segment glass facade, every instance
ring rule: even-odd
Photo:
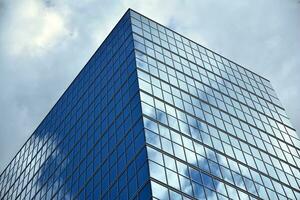
[[[300,199],[300,141],[269,81],[262,77],[225,58],[132,10],[128,10],[56,104],[0,176],[0,199],[166,199]]]
[[[146,199],[145,195],[150,195],[150,190],[148,170],[148,165],[146,161],[146,152],[137,76],[134,53],[132,32],[129,12],[126,13],[85,66],[66,91],[11,162],[1,175],[0,180],[0,199],[98,199],[128,199],[137,198]]]
[[[300,199],[300,148],[300,141],[295,131],[292,127],[269,81],[260,76],[159,24],[133,11],[131,17],[142,108],[152,190],[152,194],[155,199]]]

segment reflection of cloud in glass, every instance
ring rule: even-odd
[[[194,188],[194,190],[195,196],[200,199],[205,197],[203,196],[205,196],[203,186],[198,185],[198,183],[201,184],[205,185],[206,183],[204,179],[207,178],[201,175],[204,175],[200,172],[196,170],[190,168],[190,175],[192,180],[196,182],[193,182],[193,186],[196,186],[192,188]]]
[[[189,179],[183,176],[180,176],[180,180],[181,190],[182,191],[187,194],[191,196],[193,196],[192,184],[191,183]]]
[[[149,143],[177,157],[182,160],[186,160],[190,164],[200,168],[235,185],[240,188],[260,197],[268,197],[264,188],[253,182],[251,179],[255,180],[259,180],[260,175],[257,173],[250,173],[247,167],[238,164],[232,160],[223,156],[220,156],[208,148],[199,147],[195,141],[194,145],[196,149],[197,155],[191,150],[189,150],[192,145],[189,143],[187,147],[185,143],[188,139],[183,135],[181,136],[184,142],[183,143],[179,141],[177,135],[174,139],[174,131],[170,136],[170,131],[165,127],[160,125],[160,126],[150,120],[145,122],[145,126],[157,133],[160,129],[160,134],[164,137],[181,144],[179,145],[173,143],[173,146],[170,141],[163,138],[159,139],[158,135],[153,134],[154,137],[146,137],[149,139]],[[177,117],[183,121],[188,122],[190,126],[180,121],[179,122],[180,132],[190,135],[191,137],[212,147],[212,144],[216,145],[215,141],[212,141],[208,132],[208,128],[206,124],[195,120],[191,116],[186,116],[183,112],[176,110]],[[203,198],[204,192],[205,191],[208,198],[212,199],[215,195],[211,190],[202,190],[199,186],[197,182],[190,181],[189,179],[179,176],[181,188],[188,194],[197,196],[199,199]],[[154,107],[149,106],[146,111],[148,116],[156,119],[164,124],[168,125],[166,112],[160,111],[155,111]],[[218,149],[231,157],[235,157],[233,153],[237,153],[237,149],[233,149],[231,145],[226,145],[223,143],[222,148]],[[226,190],[220,186],[220,182],[215,182],[216,191],[226,196]],[[172,180],[169,185],[173,184],[175,188],[179,186],[172,183],[178,179],[176,177],[170,179]],[[220,168],[218,163],[229,168],[235,172],[231,172],[223,167]],[[169,110],[174,116],[174,113],[169,106]],[[190,173],[191,179],[196,174]],[[272,192],[268,195],[273,195],[276,193]],[[208,182],[208,187],[213,186]],[[245,195],[242,191],[240,196]],[[183,149],[180,145],[186,146]],[[184,174],[188,174],[188,171],[185,171]],[[231,198],[232,194],[230,194]]]
[[[147,147],[147,150],[148,158],[162,165],[164,165],[163,162],[163,158],[161,153],[151,148]]]
[[[198,199],[206,199],[205,195],[204,188],[202,185],[195,183],[197,182],[192,182],[192,184],[194,192],[194,196]]]
[[[46,190],[50,189],[45,187],[47,185],[44,185],[46,180],[42,181],[41,181],[40,177],[46,177],[51,176],[51,175],[55,177],[53,184],[51,187],[52,189],[52,194],[49,192],[46,193],[51,196],[46,197],[50,198],[59,188],[66,180],[64,180],[66,177],[61,176],[57,170],[57,174],[53,169],[55,167],[59,167],[61,171],[66,168],[68,163],[69,163],[68,158],[63,162],[58,166],[53,165],[53,163],[55,163],[59,162],[63,160],[65,156],[62,150],[58,148],[58,146],[57,141],[53,140],[53,136],[48,139],[47,140],[48,135],[52,135],[49,133],[42,138],[47,141],[44,145],[47,146],[47,150],[45,154],[50,156],[44,159],[46,160],[42,163],[40,163],[40,168],[41,172],[36,185],[36,191],[40,189],[41,189],[42,193],[47,192],[42,190]],[[71,195],[70,193],[65,194],[65,198],[70,199]],[[54,150],[52,149],[55,149],[55,153],[50,151]],[[49,174],[49,172],[51,172],[54,174]],[[39,139],[39,136],[36,137]]]
[[[157,120],[161,122],[161,123],[168,124],[167,120],[167,116],[165,112],[158,110],[156,110],[157,118]]]
[[[157,198],[162,200],[167,199],[168,199],[168,192],[167,188],[164,187],[159,184],[158,184],[155,182],[151,181],[152,195]]]
[[[165,171],[164,167],[161,166],[155,163],[150,161],[149,164],[150,176],[166,184],[167,184],[166,175],[165,176]]]
[[[45,198],[50,199],[59,189],[65,193],[64,188],[60,188],[65,181],[65,177],[60,174],[61,171],[66,168],[67,164],[69,163],[67,159],[63,160],[65,156],[61,149],[59,148],[57,140],[53,139],[53,134],[48,132],[43,133],[41,132],[38,134],[33,134],[27,143],[31,142],[31,146],[26,150],[30,153],[27,158],[27,162],[22,162],[18,170],[24,170],[18,178],[22,180],[22,184],[20,188],[19,186],[19,191],[22,191],[22,193],[13,193],[21,196],[18,198],[25,198],[25,191],[29,188],[37,193],[32,193],[33,195],[40,194],[46,194]],[[63,195],[65,198],[70,199],[72,194],[67,193]],[[23,152],[25,145],[20,152],[17,156]],[[4,195],[1,190],[1,196]],[[55,169],[58,166],[59,170]],[[34,144],[36,147],[32,148]],[[51,176],[50,180],[48,178]],[[26,175],[26,178],[23,176]],[[38,193],[36,192],[41,191]],[[31,149],[31,151],[28,150]],[[36,167],[39,166],[39,168]],[[33,198],[33,196],[30,197]]]
[[[168,186],[169,184],[170,186],[179,190],[180,190],[180,188],[178,176],[176,173],[168,169],[166,169],[166,173],[168,182]]]

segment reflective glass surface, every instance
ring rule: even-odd
[[[128,10],[72,83],[0,176],[0,199],[161,199],[300,199],[300,141],[269,81],[262,77],[161,25],[132,10]]]
[[[300,163],[300,141],[269,81],[260,76],[159,24],[135,12],[131,12],[131,18],[136,58],[142,108],[153,196],[157,199],[300,199],[300,175],[299,171]]]
[[[1,175],[0,180],[0,199],[87,199],[130,199],[135,198],[146,199],[150,197],[150,188],[146,150],[137,77],[130,19],[128,11],[122,18],[52,109]]]

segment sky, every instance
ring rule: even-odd
[[[102,1],[94,0],[75,0],[71,1],[45,0],[30,0],[26,1],[16,0],[0,0],[0,164],[1,173],[36,128],[68,86],[129,7],[168,27],[204,46],[265,77],[270,80],[288,114],[296,130],[300,130],[300,87],[300,0],[204,0],[186,1],[164,0],[125,1],[107,0]]]

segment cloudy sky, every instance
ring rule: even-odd
[[[61,95],[101,43],[120,18],[129,7],[169,27],[199,43],[262,75],[271,81],[296,129],[300,131],[300,75],[300,0],[223,0],[167,1],[155,0],[142,2],[138,0],[128,1],[109,0],[105,1],[81,0],[75,1],[41,0],[30,0],[26,1],[16,0],[0,0],[0,164],[0,173],[3,170]]]

